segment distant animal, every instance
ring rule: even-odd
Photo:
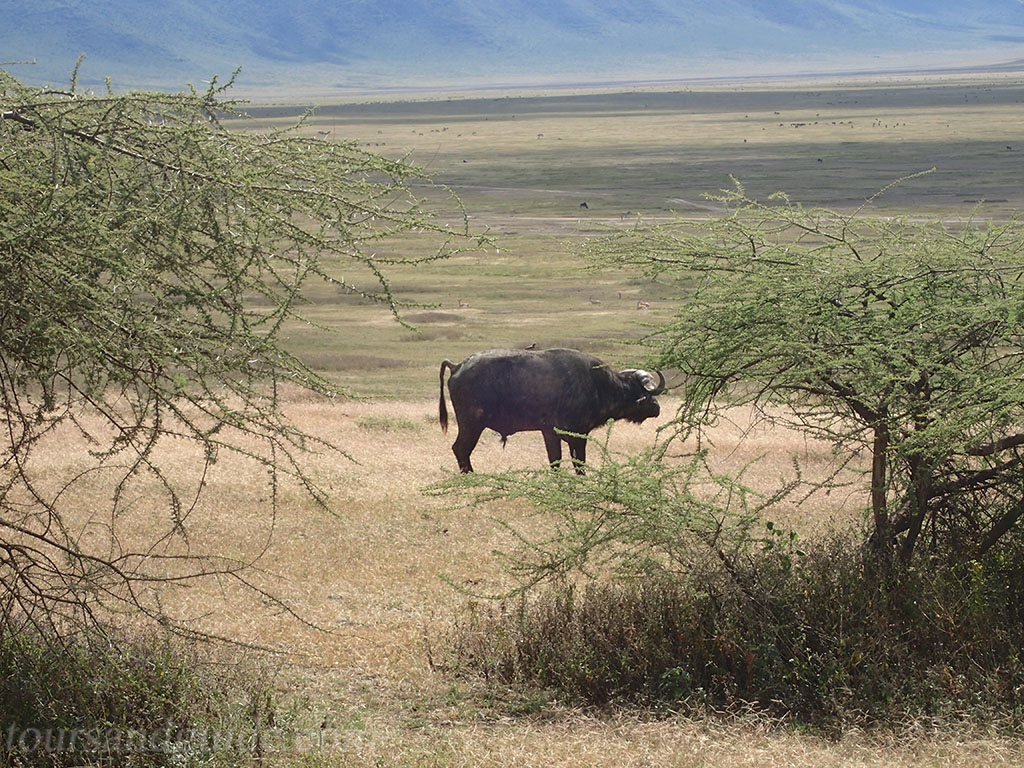
[[[659,415],[661,409],[655,396],[665,391],[665,378],[661,372],[652,373],[638,369],[616,371],[591,355],[571,349],[526,350],[494,349],[473,354],[457,364],[445,359],[440,366],[439,420],[442,431],[447,433],[448,419],[444,389],[446,368],[450,371],[448,387],[459,430],[452,448],[462,473],[473,472],[470,457],[484,429],[491,429],[501,435],[503,446],[509,435],[525,431],[541,431],[549,462],[555,468],[562,460],[562,440],[568,444],[571,458],[577,473],[583,474],[586,457],[586,434],[611,419],[626,419],[637,424]]]
[[[579,207],[585,209],[589,208],[588,203],[584,201],[580,203]]]

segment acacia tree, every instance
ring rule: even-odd
[[[683,288],[676,318],[648,336],[658,368],[677,368],[685,377],[676,425],[679,434],[703,436],[725,409],[743,404],[769,422],[782,423],[833,444],[842,464],[866,470],[865,506],[870,512],[872,542],[886,558],[894,551],[905,564],[922,548],[956,558],[983,555],[1017,527],[1024,511],[1024,283],[1024,233],[1016,222],[955,224],[806,209],[779,194],[766,202],[752,201],[739,184],[717,199],[728,209],[722,217],[697,225],[683,221],[625,232],[591,243],[590,253],[601,263],[627,267],[674,282]]]
[[[298,478],[321,504],[325,497],[302,471],[301,452],[316,442],[293,428],[281,415],[278,386],[287,381],[330,396],[336,388],[281,347],[281,325],[299,311],[303,287],[320,279],[398,310],[383,271],[390,260],[374,253],[379,241],[402,231],[424,231],[424,261],[448,256],[469,230],[458,201],[412,165],[361,150],[355,143],[317,140],[292,129],[262,132],[238,128],[239,107],[214,80],[206,91],[92,95],[72,87],[60,91],[26,86],[0,69],[0,419],[0,626],[97,619],[96,607],[126,604],[157,616],[160,607],[143,595],[148,582],[218,573],[246,581],[245,563],[164,550],[164,537],[150,547],[126,548],[110,526],[104,547],[89,546],[65,515],[80,483],[95,468],[115,475],[108,519],[127,509],[130,485],[144,478],[160,487],[169,537],[181,537],[210,465],[221,451],[238,451],[265,465],[273,507],[281,474]],[[33,449],[70,426],[90,443],[94,465],[55,490],[41,481],[46,471],[33,462]],[[191,440],[203,448],[204,467],[190,489],[180,488],[162,467],[157,447],[169,437]],[[455,229],[426,210],[413,185],[430,188],[450,203]]]

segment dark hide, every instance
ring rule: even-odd
[[[538,350],[491,350],[473,354],[460,363],[441,362],[439,420],[443,431],[447,432],[448,419],[444,393],[445,368],[451,371],[448,388],[460,431],[452,447],[462,472],[473,472],[470,456],[484,429],[489,428],[499,433],[504,441],[511,434],[524,431],[542,431],[550,464],[557,467],[562,457],[561,441],[567,441],[576,471],[582,474],[587,441],[582,437],[558,434],[556,430],[584,435],[611,419],[626,419],[637,423],[660,414],[660,408],[655,396],[664,390],[664,377],[639,370],[614,371],[592,356],[570,349]]]

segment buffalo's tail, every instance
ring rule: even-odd
[[[448,417],[444,392],[444,377],[446,366],[453,374],[458,370],[459,366],[446,359],[441,363],[439,375],[440,381],[439,414],[439,422],[443,433],[447,433],[448,425]]]

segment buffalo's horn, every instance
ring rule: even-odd
[[[645,391],[652,393],[657,389],[653,375],[646,370],[636,369],[629,372],[638,378]]]
[[[648,371],[641,369],[627,369],[620,372],[624,375],[629,375],[637,377],[646,391],[651,394],[658,394],[664,391],[666,383],[663,374],[659,371],[656,372],[658,376],[658,384],[654,384],[654,376]]]

